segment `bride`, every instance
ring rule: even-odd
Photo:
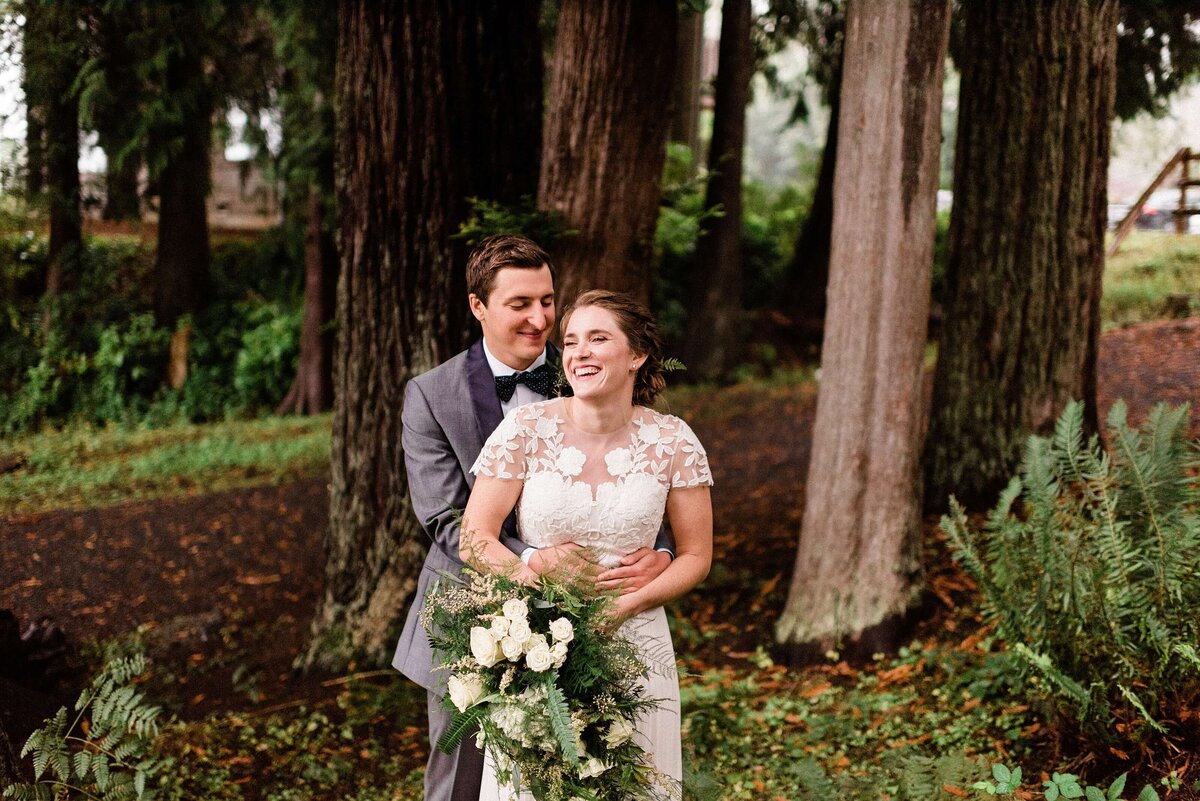
[[[648,668],[647,695],[660,705],[638,722],[636,736],[664,778],[663,793],[678,797],[682,779],[679,691],[674,653],[663,605],[695,587],[709,572],[712,548],[711,477],[705,452],[689,426],[679,418],[657,412],[651,407],[664,387],[661,343],[657,325],[646,308],[625,294],[596,289],[581,295],[563,315],[563,366],[574,397],[558,398],[513,409],[490,437],[471,471],[478,476],[464,514],[472,529],[464,529],[460,545],[461,556],[533,583],[537,574],[497,540],[504,520],[515,507],[522,540],[540,549],[536,567],[545,572],[586,549],[602,569],[617,566],[623,556],[653,544],[666,513],[673,535],[677,555],[664,572],[639,590],[623,591],[616,600],[615,623],[635,642]],[[509,789],[498,787],[490,753],[485,764],[480,801],[508,801]]]

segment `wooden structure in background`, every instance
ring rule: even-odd
[[[1179,207],[1173,211],[1176,234],[1186,233],[1188,216],[1200,214],[1200,206],[1189,206],[1187,202],[1187,190],[1191,187],[1200,187],[1200,178],[1192,177],[1190,166],[1191,162],[1200,160],[1200,152],[1194,152],[1188,148],[1180,148],[1165,164],[1151,183],[1125,215],[1117,227],[1107,255],[1111,256],[1115,254],[1123,240],[1133,228],[1150,196],[1177,167],[1182,165],[1182,176],[1178,184],[1180,192]]]

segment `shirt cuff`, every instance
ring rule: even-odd
[[[669,555],[673,561],[675,557],[675,553],[671,549],[663,547],[664,548],[657,548],[656,551],[665,553]]]
[[[538,549],[533,547],[527,547],[520,555],[520,560],[528,567],[532,556]]]

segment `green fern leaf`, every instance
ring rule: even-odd
[[[473,732],[480,718],[484,716],[489,708],[485,704],[468,708],[465,712],[459,712],[455,714],[450,725],[437,742],[436,747],[444,753],[451,753],[469,734]]]
[[[556,683],[556,674],[552,671],[549,675],[547,683],[547,711],[552,730],[559,745],[563,756],[568,763],[573,765],[579,762],[580,755],[577,749],[576,738],[570,724],[570,711],[565,698]]]

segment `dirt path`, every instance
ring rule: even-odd
[[[223,492],[200,497],[0,519],[0,608],[11,608],[23,621],[52,616],[75,642],[108,637],[144,626],[155,648],[173,663],[179,677],[175,701],[188,714],[245,705],[268,704],[310,693],[318,684],[291,676],[290,661],[302,642],[322,581],[322,536],[328,503],[324,477],[282,486]],[[717,582],[721,590],[688,601],[692,622],[722,635],[697,647],[695,659],[717,661],[764,642],[781,605],[790,572],[815,405],[814,387],[783,387],[752,391],[736,387],[709,396],[690,399],[671,411],[688,418],[711,454],[715,480]],[[1200,317],[1109,332],[1102,340],[1100,394],[1103,412],[1117,396],[1128,399],[1133,420],[1142,419],[1155,400],[1188,401],[1200,409]],[[1200,413],[1192,421],[1192,436],[1200,436]]]

